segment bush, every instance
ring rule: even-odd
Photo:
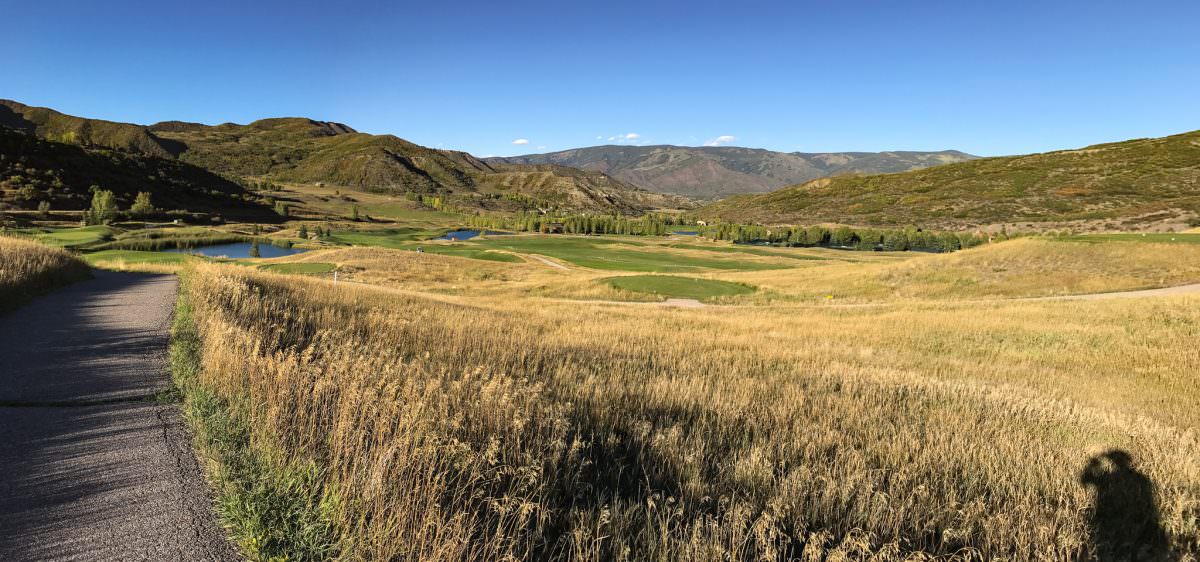
[[[151,200],[151,194],[148,192],[139,192],[136,197],[135,201],[130,210],[133,215],[143,217],[155,214],[157,211]]]
[[[114,221],[118,213],[118,208],[116,203],[115,196],[112,191],[97,189],[93,191],[93,198],[91,206],[85,215],[85,221],[91,225],[100,225],[109,224]]]

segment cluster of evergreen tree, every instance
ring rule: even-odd
[[[736,243],[757,243],[797,247],[823,247],[872,251],[911,251],[949,252],[981,245],[989,242],[1005,240],[1011,236],[1005,231],[997,234],[971,233],[960,233],[944,231],[929,231],[913,226],[901,229],[881,229],[841,227],[831,228],[822,226],[800,227],[771,227],[724,223],[700,228],[701,235],[715,239],[732,241]]]

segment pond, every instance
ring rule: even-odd
[[[461,241],[470,239],[478,236],[482,233],[488,235],[504,235],[509,233],[494,231],[464,230],[450,231],[441,237],[433,239],[436,240],[444,240]]]
[[[699,234],[698,231],[674,231],[670,233],[674,235],[689,236],[696,236]]]
[[[250,258],[251,242],[240,242],[188,248],[179,248],[164,250],[164,252],[202,255],[207,257],[236,259],[241,258]],[[292,247],[288,248],[280,247],[269,244],[258,243],[260,258],[272,258],[293,255],[305,252],[306,250]]]

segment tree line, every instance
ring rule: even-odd
[[[822,247],[868,251],[911,251],[950,252],[1008,239],[1012,237],[1007,231],[989,234],[980,232],[929,231],[915,226],[893,229],[812,226],[806,227],[772,227],[726,223],[699,227],[700,236],[746,244],[765,244],[798,247]]]
[[[520,212],[511,217],[488,215],[480,215],[468,217],[469,226],[481,229],[491,229],[524,232],[560,232],[568,234],[602,234],[659,236],[669,234],[673,226],[685,224],[677,216],[665,214],[650,214],[640,217],[630,217],[618,215],[563,215],[557,216],[528,212]]]
[[[543,233],[640,235],[655,236],[668,235],[679,226],[693,226],[698,236],[742,244],[763,244],[793,247],[820,247],[866,251],[907,251],[950,252],[1008,239],[1017,236],[1003,230],[997,233],[938,231],[928,230],[915,226],[900,228],[858,228],[846,226],[799,226],[783,227],[730,223],[706,224],[686,215],[650,214],[640,217],[629,217],[618,215],[546,215],[530,212],[521,212],[512,216],[478,215],[467,217],[468,225],[474,228]]]

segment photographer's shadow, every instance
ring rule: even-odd
[[[1153,482],[1134,467],[1132,458],[1127,452],[1114,449],[1091,458],[1080,475],[1080,483],[1092,489],[1095,495],[1093,512],[1090,523],[1090,548],[1082,560],[1115,561],[1174,561],[1167,534],[1161,525]]]

